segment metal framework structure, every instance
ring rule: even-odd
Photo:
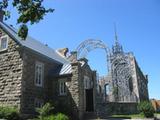
[[[130,61],[129,55],[123,52],[122,46],[119,43],[116,35],[116,39],[115,44],[112,49],[112,52],[111,52],[109,47],[106,45],[100,40],[93,39],[89,39],[84,41],[76,48],[78,60],[80,58],[86,57],[87,54],[91,51],[98,48],[104,49],[106,53],[107,67],[108,71],[108,75],[105,76],[111,75],[111,80],[107,80],[107,78],[103,83],[105,84],[103,85],[104,89],[104,94],[106,94],[105,91],[106,88],[105,87],[107,85],[109,85],[109,93],[111,96],[111,100],[109,101],[124,101],[121,99],[123,99],[127,100],[121,96],[129,95],[133,94],[132,87],[133,83],[132,82],[132,77],[133,73]],[[117,90],[115,93],[114,89],[116,86]],[[129,101],[128,99],[127,101]]]
[[[98,48],[104,49],[106,53],[107,67],[109,73],[110,71],[110,60],[111,52],[108,46],[104,44],[101,40],[91,39],[90,39],[83,41],[76,49],[77,53],[77,57],[80,58],[86,57],[87,54],[91,51]]]

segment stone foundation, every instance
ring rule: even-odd
[[[96,111],[99,116],[104,116],[114,114],[133,114],[137,113],[137,103],[122,103],[112,102],[110,103],[97,103],[97,111]]]

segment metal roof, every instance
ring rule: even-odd
[[[59,75],[71,74],[72,73],[72,69],[71,64],[63,64],[61,71],[60,70]]]
[[[59,74],[62,75],[62,74],[66,74],[71,73],[71,65],[69,61],[65,58],[58,54],[57,51],[45,45],[40,42],[29,36],[25,39],[27,40],[22,40],[19,36],[18,38],[17,31],[17,30],[11,26],[8,25],[3,22],[0,22],[0,25],[2,28],[3,29],[17,42],[21,45],[34,51],[47,57],[60,63],[61,64],[63,64],[63,66]]]

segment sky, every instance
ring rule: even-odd
[[[54,49],[68,47],[70,51],[74,51],[79,44],[84,41],[88,39],[97,39],[102,41],[111,48],[114,43],[114,23],[116,23],[117,29],[118,39],[122,45],[125,52],[133,52],[137,60],[140,67],[144,74],[148,74],[149,78],[149,83],[148,85],[150,98],[160,99],[160,0],[45,0],[44,3],[45,7],[50,7],[55,9],[54,13],[48,14],[44,18],[44,20],[37,24],[29,26],[29,35],[35,38],[45,44]],[[106,52],[102,49],[96,49],[88,53],[87,57],[89,61],[91,68],[96,70],[100,75],[104,75],[107,73]],[[12,7],[8,7],[11,12],[11,18],[5,22],[14,26],[19,27],[16,23],[17,15],[16,11]]]

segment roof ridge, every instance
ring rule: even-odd
[[[23,40],[18,36],[15,28],[10,26],[7,24],[3,22],[0,22],[0,25],[2,28],[3,29],[17,42],[24,47],[26,47],[32,50],[53,60],[58,62],[59,63],[64,64],[69,63],[69,61],[60,56],[56,51],[56,50],[50,47],[45,46],[43,43],[28,35],[26,39],[27,40]]]

